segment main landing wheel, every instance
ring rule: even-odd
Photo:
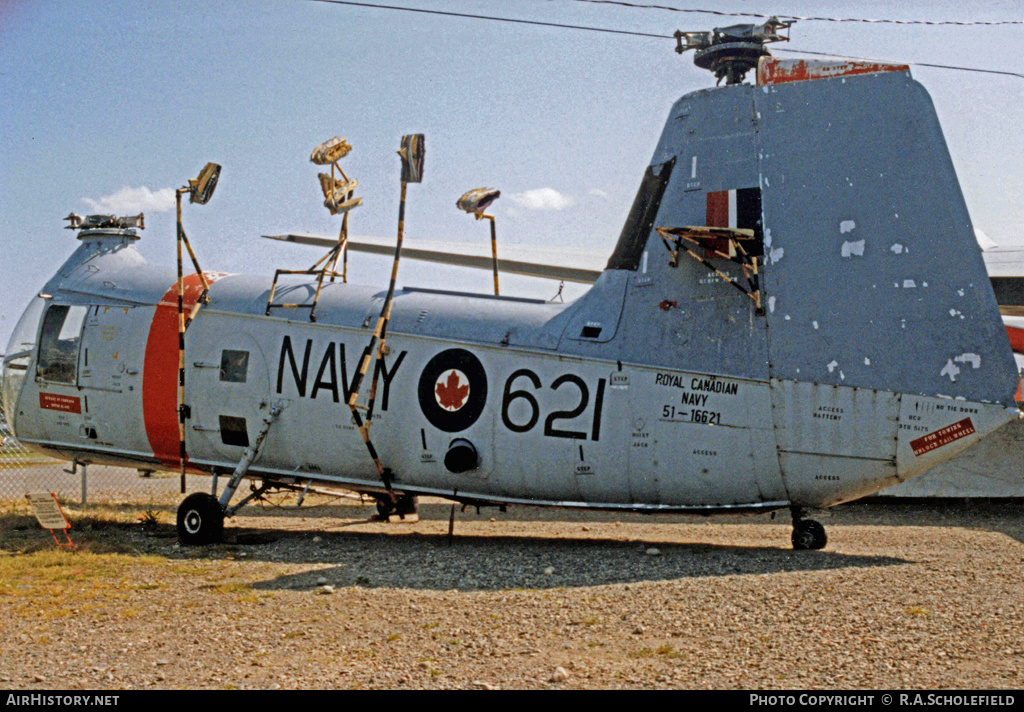
[[[223,534],[224,515],[218,500],[208,493],[194,493],[186,498],[178,508],[177,517],[177,530],[180,543],[186,545],[200,545],[221,542]]]
[[[417,498],[410,494],[400,494],[393,501],[383,496],[377,499],[376,506],[378,514],[375,518],[378,521],[388,521],[392,515],[399,515],[402,520],[413,522],[418,521],[417,506]]]
[[[824,548],[827,543],[827,536],[824,528],[818,521],[807,519],[802,519],[794,522],[792,535],[791,537],[792,545],[795,550],[816,550]]]

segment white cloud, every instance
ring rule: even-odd
[[[114,193],[96,200],[82,197],[82,201],[88,205],[90,210],[105,214],[111,213],[121,215],[146,211],[155,212],[161,212],[171,210],[175,204],[175,192],[173,188],[163,188],[154,192],[145,187],[132,188],[127,186]]]
[[[573,205],[575,201],[571,196],[564,195],[552,188],[540,188],[510,195],[510,199],[518,205],[528,210],[562,210]]]
[[[589,191],[589,194],[603,199],[608,200],[610,196],[606,191],[600,189],[594,188]]]

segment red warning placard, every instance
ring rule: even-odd
[[[81,413],[81,401],[79,397],[48,393],[39,393],[39,402],[40,408],[72,413]]]
[[[914,455],[918,456],[974,433],[975,429],[969,417],[934,432],[923,436],[910,442]]]

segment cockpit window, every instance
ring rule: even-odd
[[[13,331],[3,359],[3,379],[0,388],[0,420],[5,417],[13,429],[16,411],[16,403],[29,368],[31,357],[35,352],[36,340],[39,324],[47,302],[42,297],[35,297],[19,320]]]
[[[45,314],[40,338],[39,355],[37,366],[37,377],[50,382],[72,384],[76,383],[78,354],[83,322],[88,309],[83,306],[52,305]]]
[[[30,357],[35,352],[36,339],[40,320],[47,303],[43,298],[36,297],[29,305],[13,330],[4,358],[5,368],[14,368],[18,370],[27,370]]]

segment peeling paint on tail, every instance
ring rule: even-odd
[[[757,74],[757,85],[768,85],[885,72],[909,72],[909,65],[866,62],[841,61],[801,60],[778,59],[768,56],[760,58]]]

